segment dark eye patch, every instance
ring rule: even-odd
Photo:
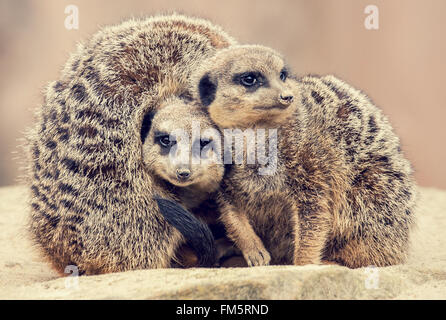
[[[260,72],[256,71],[248,71],[250,72],[246,72],[234,74],[233,79],[232,79],[234,83],[240,85],[244,86],[247,90],[248,91],[252,92],[256,90],[261,86],[267,86],[269,85],[267,80],[265,76]]]
[[[203,139],[199,142],[200,144],[200,146],[202,149],[206,146],[212,143],[212,140],[210,139]]]
[[[174,145],[176,144],[176,140],[173,140],[171,136],[168,133],[164,132],[155,132],[154,137],[155,143],[159,144],[162,148],[170,148]]]
[[[155,112],[150,112],[146,113],[143,119],[141,130],[140,132],[141,138],[142,143],[144,143],[147,136],[150,130],[151,125]]]
[[[214,100],[216,95],[217,85],[217,84],[216,80],[212,80],[210,75],[211,74],[207,73],[200,79],[199,86],[199,91],[200,99],[201,103],[205,106],[209,106]]]
[[[280,73],[280,78],[282,81],[286,81],[286,80],[288,77],[288,70],[285,68],[283,68]]]
[[[193,143],[192,152],[194,156],[203,157],[203,156],[206,157],[208,156],[204,154],[209,150],[209,148],[213,148],[214,141],[211,139],[205,138],[201,138],[203,139],[196,139]]]

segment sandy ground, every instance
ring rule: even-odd
[[[407,264],[383,268],[365,268],[353,270],[338,266],[276,266],[249,268],[203,269],[169,269],[145,270],[86,277],[59,277],[39,255],[29,240],[24,226],[27,218],[25,191],[22,186],[0,188],[0,299],[446,299],[446,192],[434,189],[422,188],[418,214],[418,227],[414,233],[411,254]]]

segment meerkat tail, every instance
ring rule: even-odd
[[[216,249],[214,239],[210,228],[205,224],[196,218],[196,217],[174,201],[161,198],[153,198],[157,202],[161,213],[167,221],[170,224],[178,230],[185,238],[189,244],[199,257],[199,266],[204,267],[209,267],[215,265],[216,261]]]

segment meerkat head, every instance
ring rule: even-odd
[[[212,122],[199,106],[188,104],[179,99],[170,99],[161,105],[159,110],[155,113],[150,113],[145,116],[141,132],[141,136],[143,144],[142,149],[143,160],[147,168],[158,177],[178,187],[185,187],[193,185],[200,186],[211,192],[217,189],[223,177],[224,167],[221,158],[221,152],[220,133]]]
[[[241,128],[264,124],[280,124],[296,110],[297,93],[292,84],[292,80],[288,79],[289,71],[284,60],[280,54],[269,48],[253,45],[244,45],[242,46],[234,46],[220,51],[205,63],[192,79],[195,84],[194,92],[197,97],[208,110],[210,116],[217,125],[224,128],[237,127]]]

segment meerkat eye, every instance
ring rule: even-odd
[[[204,147],[212,142],[212,140],[200,140],[200,148],[203,149]]]
[[[288,72],[286,70],[282,70],[280,73],[280,78],[283,82],[284,81],[286,80],[288,76]]]
[[[176,142],[176,141],[170,139],[169,135],[162,135],[164,136],[160,136],[156,137],[157,142],[163,147],[166,148],[173,146]]]
[[[250,73],[249,74],[241,76],[240,79],[240,83],[244,86],[246,87],[250,87],[256,84],[258,80],[257,81],[257,77],[254,74]]]

